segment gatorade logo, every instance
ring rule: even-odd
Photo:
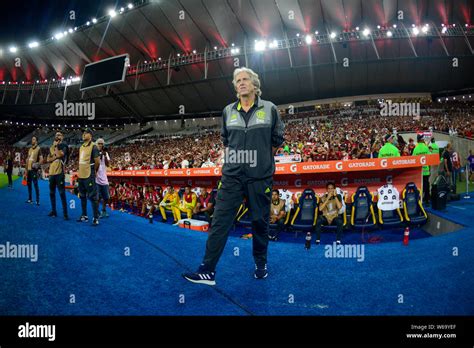
[[[168,170],[165,170],[164,173],[165,176],[169,175],[168,174]]]
[[[302,180],[301,179],[297,179],[294,181],[294,185],[297,187],[301,187]]]
[[[426,156],[421,156],[420,159],[420,163],[424,165],[425,163],[426,165]]]
[[[186,170],[186,175],[190,176],[189,175],[191,174],[191,170],[189,169]]]
[[[148,176],[150,176],[150,172],[148,169],[146,172],[147,177]]]
[[[388,159],[382,159],[380,162],[381,167],[386,168],[388,163],[387,160]]]
[[[337,170],[342,170],[343,168],[343,162],[337,162],[335,166]]]
[[[346,178],[342,178],[341,181],[341,185],[344,187],[348,186],[348,178],[344,177]]]
[[[292,172],[296,172],[297,170],[297,165],[295,164],[291,164],[290,167],[290,171]]]
[[[388,184],[392,184],[393,182],[393,177],[394,176],[390,175],[386,177],[386,183]]]
[[[217,167],[215,168],[214,169],[214,174],[217,175],[219,174],[219,168]]]

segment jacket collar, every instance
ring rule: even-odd
[[[261,106],[262,104],[260,99],[257,95],[255,98],[254,104],[251,105],[251,107],[256,106],[257,108]],[[240,100],[239,100],[235,102],[232,108],[237,110],[240,111],[241,109],[241,107]]]

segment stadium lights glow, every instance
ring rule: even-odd
[[[73,33],[73,29],[71,27],[68,31],[69,33]]]
[[[180,54],[178,52],[177,56],[180,57]]]
[[[108,13],[111,18],[115,17],[117,13],[116,12],[114,9],[110,9]]]
[[[93,24],[97,23],[97,19],[95,18],[93,18],[92,21],[92,23],[95,23]]]
[[[330,38],[334,39],[336,37],[336,33],[335,32],[331,32],[330,37]]]
[[[68,34],[67,30],[66,32],[65,30],[63,33],[64,36],[67,36]]]
[[[308,45],[312,43],[312,37],[311,35],[306,35],[305,38],[306,45],[307,43]]]
[[[32,42],[28,44],[28,47],[31,48],[35,48],[39,46],[39,43],[35,41],[36,42]]]
[[[397,28],[397,25],[395,24],[393,24],[393,28]]]
[[[379,25],[377,25],[377,29],[380,29],[382,27]]]
[[[90,25],[90,21],[87,21],[86,25],[89,26]]]
[[[255,49],[255,51],[264,51],[266,47],[266,42],[263,40],[259,40],[257,41],[256,42],[254,47]]]
[[[456,24],[452,24],[453,27],[456,27]]]
[[[358,26],[355,28],[357,32],[358,31],[359,31],[360,28]]]
[[[274,40],[269,44],[269,48],[277,48],[278,46],[278,41],[276,40]]]
[[[447,32],[447,28],[445,27],[443,27],[441,31],[443,34]]]
[[[214,50],[217,50],[217,46],[214,46]]]
[[[10,52],[13,53],[17,52],[17,48],[13,46],[12,45],[9,49]]]
[[[317,31],[315,31],[315,34],[318,35],[320,33]]]
[[[419,29],[416,27],[415,26],[412,30],[412,31],[415,36],[419,34]]]
[[[387,31],[387,37],[392,37],[392,35],[393,35],[391,31]]]
[[[133,9],[134,5],[133,7],[133,4],[129,3],[127,7],[129,8],[127,9]]]
[[[369,37],[370,32],[371,31],[367,28],[366,27],[363,31],[363,35],[367,37],[368,35]]]
[[[234,48],[232,49],[231,50],[231,54],[237,54],[241,51],[240,50],[239,48]]]
[[[442,23],[441,26],[444,27],[445,25],[446,24]]]
[[[235,45],[236,44],[232,43],[231,46],[234,47]]]
[[[427,33],[429,28],[428,24],[426,24],[426,25],[422,27],[422,32],[426,34]]]
[[[192,54],[196,54],[196,50],[191,51],[194,53]]]
[[[120,9],[120,13],[123,13],[125,9],[122,7]]]
[[[299,37],[300,35],[301,34],[297,33],[296,36]]]

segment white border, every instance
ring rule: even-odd
[[[82,88],[83,79],[85,70],[88,66],[94,65],[108,60],[115,59],[121,57],[125,57],[129,59],[129,54],[127,53],[125,54],[124,54],[107,58],[100,61],[95,62],[85,65],[82,76],[81,81],[81,85],[79,90],[82,92],[83,91],[102,86],[109,85],[121,82],[123,82],[125,79],[127,68],[127,64],[124,64],[124,68],[121,80],[117,80],[110,82],[105,83],[84,88]]]

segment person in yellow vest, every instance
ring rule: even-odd
[[[41,153],[41,150],[37,143],[37,139],[36,136],[33,136],[31,142],[32,146],[28,151],[28,156],[26,166],[26,177],[28,188],[28,193],[29,197],[26,203],[33,203],[32,198],[32,187],[34,184],[36,199],[36,205],[39,205],[39,201],[40,193],[39,195],[38,176],[38,172],[40,165],[43,161],[43,157]]]
[[[52,209],[48,216],[53,217],[57,217],[56,204],[56,188],[57,188],[60,196],[63,210],[63,215],[65,220],[69,220],[68,215],[65,191],[65,180],[64,165],[67,161],[68,155],[68,149],[67,145],[63,143],[63,135],[60,131],[56,132],[54,141],[49,150],[49,153],[47,157],[47,163],[49,163],[49,184],[51,205]]]
[[[99,222],[98,196],[97,187],[95,179],[100,166],[100,154],[98,148],[92,141],[92,131],[89,129],[85,129],[82,136],[84,143],[80,146],[79,153],[78,187],[81,201],[82,215],[77,221],[80,222],[88,222],[87,207],[87,198],[91,201],[93,212],[93,226],[97,226]]]
[[[178,206],[173,207],[173,213],[176,224],[181,218],[181,212],[187,213],[187,219],[191,219],[195,208],[197,203],[197,195],[191,191],[191,186],[185,186],[185,191],[180,201]]]
[[[173,210],[173,207],[177,207],[179,204],[179,197],[178,193],[174,191],[174,188],[170,185],[167,186],[166,194],[163,199],[159,205],[159,208],[163,219],[162,221],[167,223],[167,219],[165,210],[169,210],[173,212],[173,216],[175,216],[175,214]],[[179,221],[174,218],[174,223],[176,223]]]
[[[430,204],[430,184],[429,180],[430,176],[430,166],[426,165],[422,167],[423,181],[423,204]],[[429,155],[431,152],[426,144],[424,140],[424,134],[417,134],[417,144],[413,151],[413,156],[425,155]]]

